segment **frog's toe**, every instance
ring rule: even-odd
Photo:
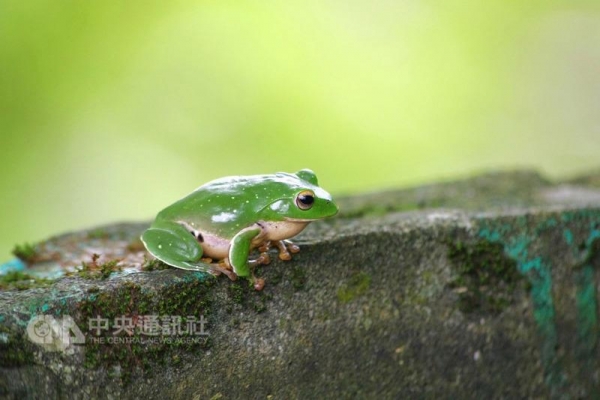
[[[283,240],[279,241],[275,241],[275,244],[279,250],[279,257],[280,259],[285,261],[290,260],[292,258],[290,253],[295,253],[299,252],[300,248],[296,245],[289,241]]]
[[[217,276],[221,274],[225,274],[231,281],[233,281],[237,280],[237,276],[232,270],[225,268],[220,265],[216,264],[213,264],[211,269],[209,272],[214,275]]]
[[[271,261],[270,256],[266,253],[261,253],[261,255],[255,259],[249,260],[247,261],[248,265],[250,268],[254,268],[261,265],[268,265]]]
[[[268,252],[271,246],[271,242],[269,241],[265,241],[267,242],[263,242],[258,248],[259,252],[264,253]]]
[[[270,255],[266,252],[262,252],[258,259],[258,260],[260,263],[261,264],[266,265],[270,264],[271,260]]]
[[[284,242],[289,252],[294,253],[294,254],[299,252],[300,251],[300,247],[292,242],[288,240],[284,240],[283,242]]]
[[[264,288],[265,284],[265,280],[262,278],[254,278],[253,282],[253,286],[256,291],[260,291]]]

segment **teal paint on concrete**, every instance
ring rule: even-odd
[[[586,241],[586,246],[591,250],[592,245],[595,240],[600,239],[600,231],[599,227],[600,223],[600,217],[599,220],[595,221],[590,221],[590,233]]]
[[[23,271],[26,267],[25,263],[21,260],[17,258],[14,259],[0,265],[0,275],[7,274],[5,273],[16,271]]]
[[[596,347],[598,335],[598,325],[597,310],[596,289],[594,275],[594,268],[590,265],[586,265],[577,273],[576,280],[577,288],[576,295],[577,317],[578,341],[578,351],[581,358],[589,358],[590,352]]]
[[[569,246],[572,246],[574,240],[572,231],[570,229],[566,229],[563,231],[563,235],[565,239],[565,240]]]
[[[597,228],[599,222],[592,220],[590,222],[590,232],[585,240],[584,259],[584,265],[582,265],[576,276],[577,292],[576,291],[578,339],[578,350],[581,358],[589,358],[590,353],[597,345],[599,329],[598,322],[598,312],[595,273],[595,269],[591,262],[594,256],[594,242],[600,238],[600,229]],[[578,250],[576,246],[573,250],[575,252]]]
[[[197,271],[193,271],[195,272],[185,274],[182,278],[184,282],[188,283],[193,282],[197,280],[203,282],[214,277],[212,275],[208,273]]]
[[[592,262],[595,256],[596,241],[600,239],[600,210],[565,211],[558,218],[550,217],[532,226],[528,226],[526,216],[519,217],[513,225],[484,220],[481,221],[478,236],[487,240],[501,243],[507,255],[516,261],[519,272],[525,276],[531,284],[531,297],[533,308],[533,314],[541,339],[541,356],[545,374],[545,380],[553,394],[560,392],[560,388],[568,382],[562,370],[561,363],[557,354],[558,340],[555,309],[552,293],[552,267],[542,254],[533,254],[537,247],[531,246],[543,236],[544,232],[562,229],[562,236],[568,248],[573,254],[575,262],[574,282],[576,286],[577,336],[578,341],[577,354],[583,365],[592,361],[600,332],[598,313],[595,272],[596,267]],[[569,224],[585,224],[587,219],[589,230],[586,238],[578,239]]]
[[[577,356],[583,368],[590,370],[594,370],[595,350],[598,344],[598,338],[600,330],[598,319],[598,304],[595,274],[597,265],[593,265],[597,250],[596,241],[600,239],[600,230],[598,221],[592,218],[589,223],[590,231],[585,242],[584,264],[576,277],[577,284],[576,301],[578,314],[577,315]],[[596,385],[590,394],[592,398],[600,398],[600,389]]]
[[[496,231],[492,221],[482,221],[482,226],[478,233],[479,237],[503,244],[506,254],[516,261],[518,270],[529,280],[531,287],[530,293],[533,305],[533,315],[537,325],[539,333],[542,339],[541,348],[541,356],[545,374],[545,380],[553,393],[566,383],[566,378],[562,371],[556,352],[558,341],[555,318],[555,311],[552,296],[552,281],[550,265],[543,261],[542,257],[529,257],[529,248],[533,239],[524,228],[525,224],[520,222],[518,229],[509,229],[505,224]]]

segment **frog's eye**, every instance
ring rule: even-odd
[[[311,208],[314,203],[314,194],[311,190],[306,190],[299,193],[296,198],[296,205],[302,210],[307,210]]]

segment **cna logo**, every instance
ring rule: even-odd
[[[26,330],[29,340],[37,344],[43,345],[47,350],[56,351],[64,351],[72,344],[81,344],[85,343],[85,337],[82,332],[71,317],[67,315],[60,318],[56,318],[51,315],[35,315],[29,322]]]

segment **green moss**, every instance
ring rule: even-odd
[[[342,303],[347,303],[351,301],[358,296],[362,295],[369,289],[371,281],[371,277],[367,274],[363,272],[359,272],[352,275],[347,282],[346,282],[338,289],[337,294],[338,300]]]
[[[151,271],[162,270],[171,268],[170,266],[164,263],[157,259],[149,259],[145,258],[141,268],[144,271]]]
[[[227,291],[232,304],[227,306],[226,311],[230,313],[237,307],[247,309],[251,309],[258,313],[266,311],[268,301],[272,299],[272,296],[264,291],[256,291],[251,284],[249,284],[234,282],[229,285]]]
[[[291,281],[292,285],[296,291],[304,290],[307,279],[305,269],[300,266],[296,265],[292,267],[292,274]]]
[[[121,271],[122,269],[123,268],[118,265],[120,261],[121,260],[111,260],[111,261],[104,263],[100,265],[100,274],[103,280],[109,277],[112,273],[112,272]]]
[[[374,217],[379,217],[394,212],[410,211],[422,208],[422,205],[415,203],[404,203],[382,204],[369,204],[363,207],[348,211],[341,212],[340,217],[343,218],[351,218]]]
[[[459,309],[466,313],[478,311],[497,313],[502,311],[512,303],[513,293],[519,283],[525,284],[517,269],[516,261],[507,256],[501,244],[484,240],[479,240],[471,243],[458,240],[448,242],[448,256],[455,269],[457,276],[450,285],[459,295]]]
[[[214,281],[194,278],[167,285],[155,293],[147,291],[139,285],[130,281],[123,283],[120,287],[109,292],[100,292],[96,289],[89,292],[89,296],[79,304],[79,326],[88,327],[89,320],[100,317],[108,322],[108,329],[98,331],[90,330],[86,332],[86,349],[84,366],[91,368],[101,367],[108,369],[118,364],[122,370],[121,378],[123,382],[128,382],[131,374],[137,370],[149,373],[154,363],[180,362],[180,355],[173,352],[178,348],[184,352],[201,350],[209,348],[211,344],[210,337],[183,332],[178,335],[148,335],[141,332],[139,327],[134,329],[131,335],[124,331],[113,335],[118,328],[119,322],[118,318],[124,317],[139,325],[147,316],[157,316],[160,324],[165,322],[164,317],[169,321],[180,318],[180,327],[185,328],[190,318],[208,318],[211,313],[211,294]],[[106,342],[116,339],[130,342],[111,344]]]
[[[43,278],[39,278],[23,272],[21,271],[11,271],[5,274],[0,275],[0,290],[26,290],[31,288],[44,287],[48,286],[54,282],[54,280]]]
[[[122,266],[119,266],[120,260],[111,260],[101,264],[97,262],[100,256],[97,254],[92,255],[92,261],[88,263],[82,261],[82,265],[79,268],[76,273],[80,277],[87,279],[108,279],[113,272],[119,272],[122,270]]]
[[[34,261],[37,255],[38,249],[37,245],[29,243],[25,243],[21,245],[18,244],[13,248],[12,253],[14,255],[18,258],[25,262],[30,262]]]
[[[33,353],[31,349],[31,345],[25,337],[22,332],[13,331],[11,328],[5,325],[0,325],[0,367],[18,367],[20,366],[34,363]]]
[[[228,291],[229,298],[231,299],[233,303],[241,305],[245,303],[245,292],[244,288],[241,284],[237,283],[231,283],[228,287],[227,291]]]
[[[253,308],[256,313],[261,313],[267,310],[267,304],[271,299],[272,301],[272,295],[263,291],[257,293],[257,296],[254,297],[254,301],[252,305]]]
[[[88,234],[87,235],[89,239],[105,239],[109,238],[109,234],[105,229],[99,228],[88,232]]]

